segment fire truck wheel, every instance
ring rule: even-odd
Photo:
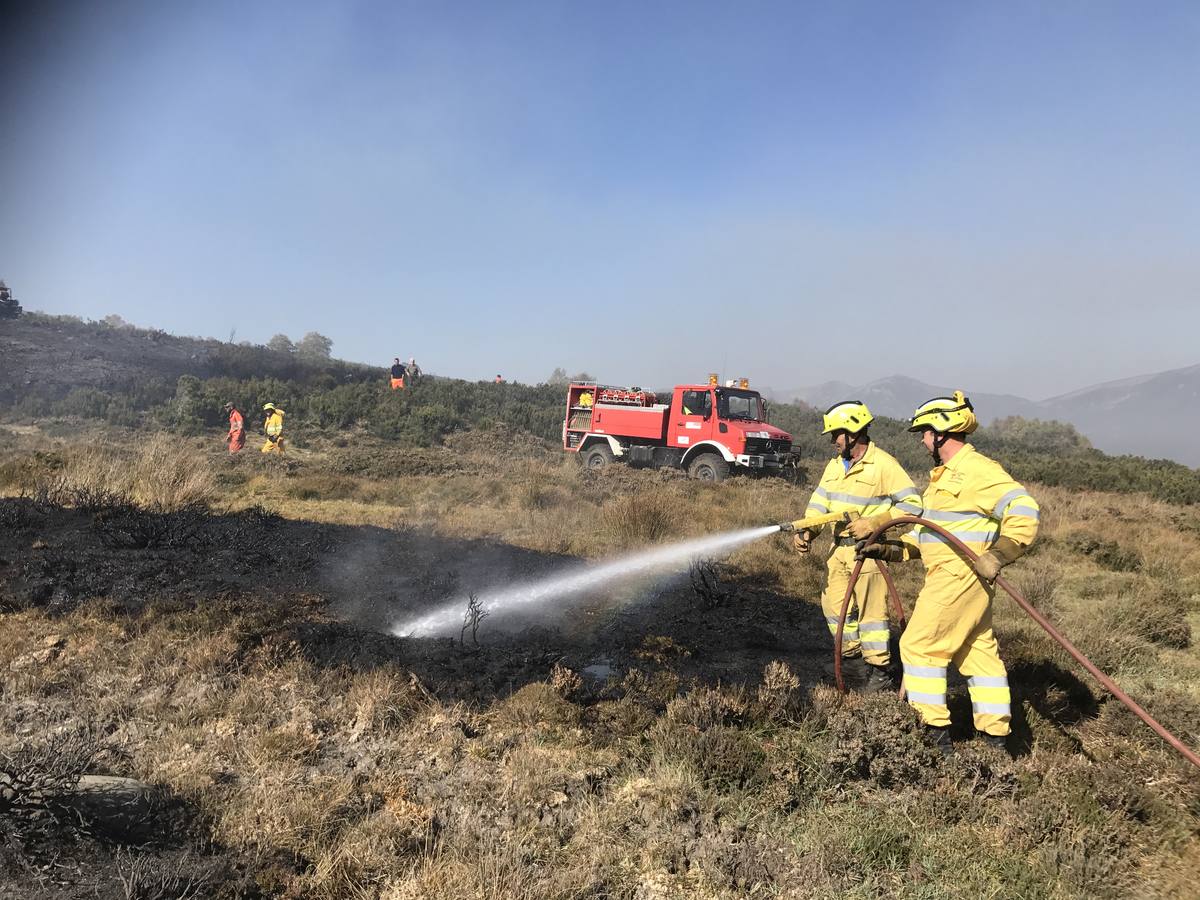
[[[586,451],[583,456],[583,463],[586,468],[592,470],[599,470],[604,468],[614,462],[614,456],[610,447],[608,444],[595,444]]]
[[[688,467],[688,473],[691,478],[703,481],[721,482],[728,477],[730,469],[728,462],[719,455],[714,453],[703,453],[692,460]]]

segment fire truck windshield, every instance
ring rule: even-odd
[[[764,421],[761,398],[758,393],[749,391],[720,389],[717,392],[718,414],[721,418],[755,421]]]

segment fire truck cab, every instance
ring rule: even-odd
[[[569,385],[563,433],[564,450],[580,453],[583,465],[596,470],[619,460],[640,467],[680,467],[699,480],[722,481],[731,473],[781,474],[794,467],[791,435],[766,422],[766,407],[759,393],[749,389],[747,381],[719,387],[716,376],[710,376],[708,384],[677,385],[666,404],[659,401],[655,393],[639,389],[579,382]]]

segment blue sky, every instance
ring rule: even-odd
[[[1200,5],[1184,3],[554,3],[248,2],[114,3],[30,3],[1,27],[0,272],[28,308],[98,318],[110,313],[173,332],[253,340],[317,330],[333,339],[335,355],[376,363],[411,354],[438,374],[540,381],[557,365],[614,382],[664,385],[720,369],[778,389],[836,379],[856,383],[891,374],[1040,399],[1098,381],[1199,363],[1200,301]]]

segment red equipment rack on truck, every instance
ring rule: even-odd
[[[719,387],[716,376],[710,376],[708,384],[676,385],[668,403],[660,403],[652,391],[576,381],[569,386],[563,432],[564,450],[580,453],[584,466],[597,469],[619,460],[641,467],[681,467],[693,478],[721,482],[732,472],[744,471],[759,474],[787,474],[795,470],[791,435],[766,422],[765,405],[759,393],[749,389],[744,378],[738,386]]]

